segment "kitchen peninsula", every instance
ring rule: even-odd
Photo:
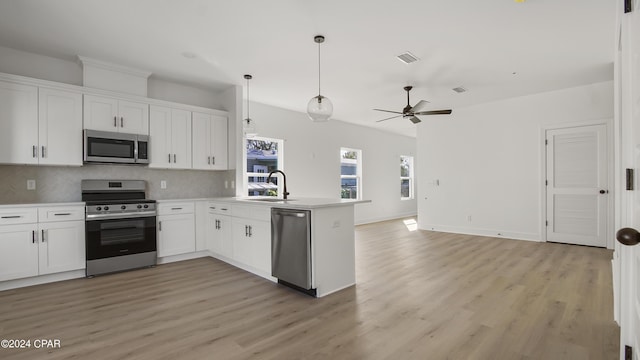
[[[195,244],[192,251],[198,253],[205,250],[213,257],[273,281],[278,281],[271,274],[271,208],[303,210],[310,210],[311,222],[311,283],[317,297],[322,297],[355,284],[354,205],[371,202],[367,200],[357,200],[310,198],[295,198],[286,200],[267,197],[246,198],[235,197],[229,198],[194,199],[186,200],[159,200],[159,223],[169,218],[173,212],[191,211],[195,225]],[[179,260],[183,257],[173,250],[181,246],[163,244],[164,241],[189,241],[187,237],[163,236],[162,232],[175,233],[167,224],[163,224],[158,239],[160,263]]]

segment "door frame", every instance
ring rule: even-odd
[[[547,186],[545,182],[547,179],[547,158],[546,153],[547,147],[545,142],[547,131],[552,130],[576,128],[597,125],[605,125],[607,134],[606,137],[607,142],[606,147],[608,166],[607,172],[608,176],[608,184],[609,196],[607,198],[607,216],[605,233],[610,235],[607,236],[606,249],[613,249],[615,244],[614,227],[614,207],[617,190],[614,175],[614,155],[613,118],[605,118],[605,119],[542,125],[540,129],[540,159],[541,163],[540,174],[540,208],[541,212],[539,224],[540,224],[540,242],[547,242]]]

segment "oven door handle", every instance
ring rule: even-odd
[[[142,212],[131,213],[121,214],[123,213],[100,214],[86,214],[86,221],[92,221],[110,219],[125,219],[134,218],[149,217],[153,217],[157,215],[156,211],[140,211]]]

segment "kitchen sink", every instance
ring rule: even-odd
[[[273,198],[250,198],[245,200],[252,201],[273,202],[285,202],[294,201],[297,199],[289,199]]]

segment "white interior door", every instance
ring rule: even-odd
[[[546,189],[547,217],[547,241],[603,247],[607,245],[608,196],[607,127],[603,124],[548,130],[546,134],[547,146],[546,163],[547,184]]]
[[[622,15],[621,32],[621,68],[619,77],[621,93],[621,146],[622,168],[633,168],[635,175],[634,190],[622,192],[622,200],[627,206],[622,207],[621,225],[631,227],[627,233],[635,233],[628,245],[616,244],[614,259],[619,260],[620,282],[620,314],[619,319],[621,330],[620,347],[620,360],[640,359],[640,246],[637,242],[640,235],[632,229],[640,230],[640,182],[638,178],[640,174],[640,1],[635,0],[632,6],[633,12]],[[622,240],[619,235],[618,240]]]

